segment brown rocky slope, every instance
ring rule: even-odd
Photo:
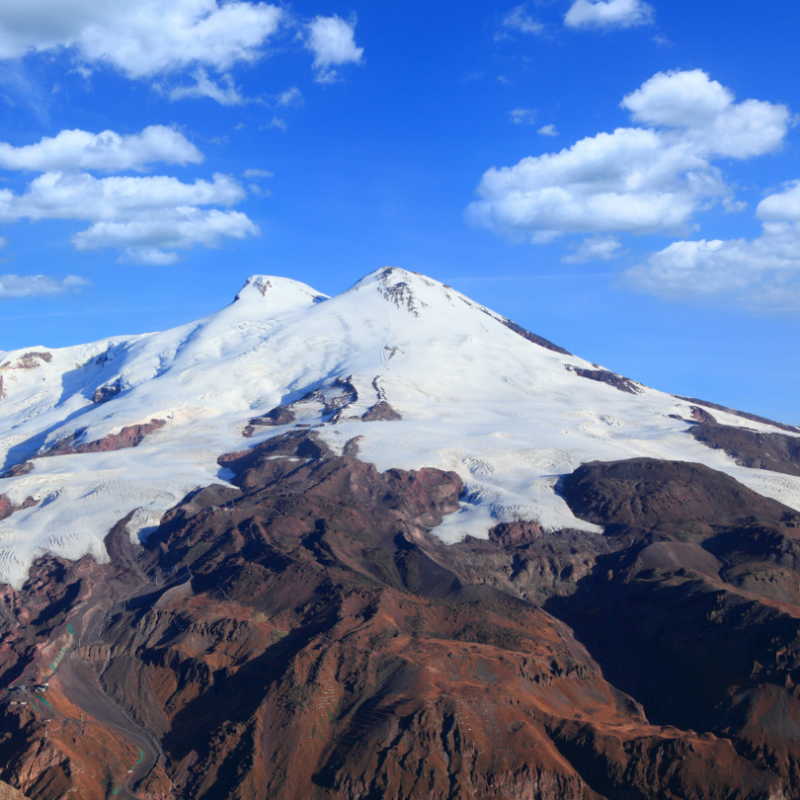
[[[490,539],[445,547],[427,532],[458,507],[462,485],[457,475],[434,470],[379,472],[359,459],[355,440],[338,457],[310,433],[288,434],[222,459],[239,490],[214,485],[194,493],[168,514],[140,552],[131,550],[121,524],[108,541],[111,565],[41,559],[21,593],[7,589],[0,621],[3,683],[28,675],[45,642],[68,621],[77,633],[46,694],[53,710],[5,705],[0,745],[0,777],[36,800],[70,797],[148,796],[183,798],[401,800],[673,800],[789,800],[800,797],[796,719],[800,719],[800,560],[798,514],[703,466],[647,460],[586,465],[562,480],[561,493],[577,515],[606,526],[606,537],[569,530],[545,534],[535,523],[498,525]]]

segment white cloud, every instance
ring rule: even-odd
[[[30,184],[26,193],[18,195],[7,189],[0,190],[0,221],[11,222],[24,218],[35,221],[45,219],[71,219],[91,221],[124,221],[135,215],[178,208],[207,205],[232,205],[244,199],[245,191],[231,176],[215,174],[213,181],[197,180],[191,184],[186,184],[173,177],[163,176],[133,177],[115,176],[99,179],[85,173],[48,172],[35,178]]]
[[[81,287],[90,285],[89,281],[77,275],[70,275],[61,280],[56,279],[43,275],[21,276],[13,274],[0,275],[0,298],[14,298],[61,294],[71,291],[79,290]]]
[[[544,25],[536,20],[527,13],[527,4],[522,4],[514,8],[506,14],[501,23],[502,27],[507,30],[515,30],[523,33],[534,34],[540,34],[544,29]]]
[[[30,52],[44,52],[73,47],[79,58],[86,64],[108,64],[131,78],[142,78],[201,64],[224,72],[238,62],[253,62],[261,56],[264,42],[277,32],[285,13],[275,5],[236,1],[221,3],[216,0],[128,0],[118,3],[96,0],[0,0],[0,58],[18,58]]]
[[[245,189],[230,175],[215,174],[212,181],[199,179],[190,184],[168,176],[112,176],[99,178],[78,169],[138,169],[156,160],[181,163],[202,161],[202,154],[179,133],[170,128],[153,126],[136,135],[123,137],[111,131],[96,135],[80,131],[63,131],[57,136],[30,146],[16,148],[0,142],[0,167],[23,169],[46,170],[31,181],[24,193],[18,194],[8,189],[0,189],[0,221],[9,223],[21,220],[67,219],[92,223],[89,228],[74,235],[71,239],[79,251],[111,246],[122,249],[124,260],[155,264],[172,263],[178,255],[163,250],[188,249],[193,246],[218,247],[224,237],[241,239],[259,233],[257,226],[243,213],[208,206],[232,206],[246,198]]]
[[[508,112],[511,122],[515,124],[534,124],[535,120],[535,111],[531,109],[518,108]]]
[[[301,91],[296,87],[292,87],[285,91],[278,96],[277,103],[280,106],[288,106],[303,105],[304,101]]]
[[[620,254],[621,243],[614,237],[607,237],[598,236],[585,239],[571,254],[562,257],[562,262],[571,264],[595,261],[606,261],[618,257]]]
[[[139,214],[133,220],[97,222],[88,229],[72,236],[72,240],[78,250],[85,251],[107,247],[124,249],[124,261],[151,264],[169,264],[178,259],[173,250],[178,249],[190,249],[195,245],[213,248],[219,247],[223,238],[241,239],[260,234],[257,226],[242,212],[186,207],[179,207],[166,210],[146,211]]]
[[[8,240],[4,237],[0,237],[0,250],[5,249],[5,248],[8,244]]]
[[[307,26],[307,37],[305,46],[314,53],[314,67],[317,71],[316,81],[322,83],[332,83],[339,79],[338,73],[332,67],[348,63],[361,63],[364,50],[356,46],[354,36],[355,18],[348,22],[335,15],[331,17],[316,16]]]
[[[624,28],[650,24],[653,20],[653,10],[651,6],[641,0],[576,0],[565,16],[565,25],[574,28]]]
[[[11,63],[29,54],[69,53],[73,58],[73,70],[88,78],[103,66],[118,71],[130,79],[149,80],[172,99],[207,97],[228,106],[250,103],[236,85],[230,71],[239,64],[252,64],[264,56],[275,37],[295,25],[289,13],[275,4],[242,0],[127,0],[115,3],[99,0],[0,0],[0,61]],[[348,22],[335,15],[330,17],[318,16],[303,26],[303,33],[297,37],[313,54],[317,82],[333,83],[340,78],[335,67],[347,63],[360,63],[364,52],[354,41],[355,16]],[[296,86],[279,96],[278,105],[302,104],[302,96]],[[43,117],[42,103],[29,89],[19,95]],[[173,85],[181,73],[192,76],[194,83]],[[20,76],[10,75],[18,82]]]
[[[180,260],[180,256],[174,252],[166,252],[155,247],[127,247],[122,252],[118,260],[119,263],[151,266],[168,266],[177,262]]]
[[[222,86],[210,78],[205,68],[199,67],[194,72],[192,76],[196,83],[192,86],[181,86],[173,88],[169,93],[170,100],[198,97],[208,97],[225,106],[243,105],[246,101],[235,85],[233,78],[230,74],[226,74],[221,77]]]
[[[677,241],[659,252],[650,255],[645,262],[625,272],[626,281],[634,288],[667,297],[684,298],[688,296],[704,297],[727,296],[754,310],[800,311],[800,181],[788,185],[785,191],[767,197],[759,204],[756,214],[762,220],[763,228],[761,236],[755,239]]]
[[[276,116],[275,115],[265,128],[267,129],[276,128],[280,130],[285,133],[287,132],[287,124],[285,120]]]
[[[711,81],[704,71],[697,69],[690,71],[659,73],[644,83],[640,88],[623,99],[621,106],[631,111],[634,120],[649,125],[688,129],[685,137],[690,139],[700,148],[717,155],[743,159],[769,152],[779,147],[785,137],[790,115],[786,106],[750,99],[736,105],[733,93],[716,81]]]
[[[274,173],[266,170],[260,169],[248,169],[243,172],[245,178],[270,178],[274,177]]]
[[[124,136],[110,130],[97,134],[86,132],[78,129],[62,131],[54,137],[45,137],[36,144],[18,147],[0,141],[0,168],[11,170],[50,171],[62,171],[83,169],[108,171],[133,169],[140,170],[149,163],[162,162],[182,164],[203,162],[203,154],[180,133],[172,128],[157,125],[145,128],[141,133]]]
[[[676,127],[696,127],[710,125],[731,106],[734,98],[732,92],[716,81],[711,81],[703,71],[697,69],[692,71],[660,72],[649,79],[638,89],[623,98],[621,106],[631,111],[634,121],[652,125],[664,125]]]
[[[537,133],[544,136],[554,137],[559,135],[554,124],[548,124],[538,129]]]
[[[800,222],[800,181],[791,181],[783,192],[769,196],[761,201],[756,211],[756,216],[763,220]]]
[[[787,107],[753,100],[735,104],[731,93],[699,71],[658,74],[622,102],[640,120],[659,128],[623,128],[584,139],[559,152],[525,158],[513,167],[488,169],[477,189],[481,199],[469,205],[465,214],[471,223],[514,238],[531,237],[534,242],[547,241],[561,233],[631,232],[645,234],[659,231],[684,234],[696,212],[721,199],[727,201],[727,208],[736,208],[722,174],[712,161],[720,157],[744,158],[769,152],[780,146],[791,122]],[[687,88],[684,104],[681,100],[683,89]]]

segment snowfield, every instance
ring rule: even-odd
[[[337,451],[358,436],[359,457],[381,469],[435,467],[458,472],[467,487],[461,510],[449,516],[435,532],[446,542],[487,535],[492,525],[517,519],[537,520],[548,529],[571,527],[602,534],[601,529],[576,519],[554,489],[559,476],[588,461],[645,456],[702,463],[727,473],[756,491],[800,510],[800,478],[740,467],[723,452],[709,449],[688,434],[691,403],[637,384],[633,394],[577,374],[574,369],[597,370],[596,365],[528,341],[505,324],[506,320],[443,284],[410,272],[389,268],[374,273],[331,299],[302,283],[261,275],[250,279],[231,305],[195,323],[161,333],[107,339],[87,345],[51,350],[40,346],[0,354],[0,475],[34,457],[30,472],[0,479],[0,490],[14,505],[37,501],[0,521],[0,582],[21,586],[34,559],[46,551],[73,560],[91,552],[99,561],[106,558],[103,540],[112,526],[130,514],[128,529],[133,537],[148,535],[167,510],[195,488],[226,480],[216,458],[291,430],[297,423],[311,425]],[[165,423],[135,446],[104,452],[45,455],[60,443],[87,444],[155,420]],[[250,419],[292,403],[297,422],[279,427],[257,427],[251,440],[242,436]],[[381,399],[389,403],[403,420],[365,422],[360,418]],[[770,432],[776,429],[713,409],[719,423]]]

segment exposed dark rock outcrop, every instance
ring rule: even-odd
[[[91,401],[96,404],[101,404],[110,401],[119,395],[122,391],[122,382],[118,380],[113,383],[105,385],[98,388],[94,393]]]
[[[22,463],[15,465],[0,475],[0,479],[22,476],[28,474],[33,470],[34,466],[32,461],[29,460]]]
[[[694,398],[679,396],[675,395],[677,399],[683,400],[703,407],[725,412],[738,416],[742,418],[768,425],[793,433],[800,433],[800,427],[777,422],[760,416],[736,410],[717,404]]]
[[[40,362],[50,363],[52,360],[52,353],[45,351],[33,351],[23,354],[17,361],[13,368],[18,369],[34,369],[40,366]]]
[[[0,494],[0,521],[9,517],[16,512],[32,507],[38,503],[38,501],[31,497],[26,498],[21,504],[17,505],[12,502],[5,494]]]
[[[562,478],[560,485],[561,491],[574,513],[581,518],[600,525],[626,526],[635,529],[657,530],[679,526],[686,531],[700,525],[734,525],[751,516],[776,525],[800,520],[800,514],[747,488],[730,476],[700,464],[685,462],[671,462],[648,458],[638,458],[624,461],[588,463]]]
[[[716,419],[707,411],[701,407],[695,406],[691,406],[691,416],[693,421],[703,423],[716,424]]]
[[[722,425],[709,421],[693,426],[689,431],[694,438],[711,448],[722,450],[743,466],[758,469],[763,469],[796,476],[800,476],[800,437],[777,433],[765,433],[729,426]]]
[[[47,457],[51,456],[106,452],[139,446],[149,434],[165,426],[167,421],[158,419],[152,419],[147,423],[139,424],[125,427],[118,433],[108,435],[100,439],[85,443],[79,443],[85,434],[85,430],[80,430],[59,442],[54,446],[37,457]]]
[[[278,406],[265,415],[251,419],[243,432],[243,436],[247,438],[252,437],[258,427],[274,427],[293,424],[297,418],[291,407],[283,406]]]
[[[361,418],[364,421],[392,421],[401,420],[402,416],[385,400],[381,400],[365,412]]]
[[[546,608],[575,627],[615,684],[631,693],[654,723],[705,731],[730,742],[737,753],[779,778],[778,796],[797,798],[800,760],[796,719],[800,718],[800,696],[795,689],[795,676],[800,677],[800,597],[797,581],[800,553],[797,512],[754,493],[727,476],[695,464],[635,459],[629,461],[586,465],[562,481],[562,494],[577,515],[607,526],[615,552],[599,555],[593,572],[580,581],[574,594],[546,601]]]
[[[641,394],[644,388],[636,382],[610,371],[602,369],[588,369],[576,367],[572,365],[566,365],[566,369],[581,377],[595,381],[605,383],[621,391],[631,394]]]
[[[573,354],[544,338],[529,331],[510,320],[504,318],[500,320],[505,326],[525,339],[533,343],[552,351],[563,355],[572,356]]]

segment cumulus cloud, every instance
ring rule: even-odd
[[[712,81],[704,71],[698,69],[689,71],[658,73],[621,101],[621,106],[631,111],[634,121],[653,126],[662,126],[687,130],[686,137],[699,149],[715,155],[743,159],[775,150],[785,137],[790,119],[786,106],[750,99],[737,104],[732,92],[716,81]]]
[[[507,31],[517,31],[529,34],[537,34],[542,33],[544,29],[544,25],[532,17],[527,11],[527,4],[522,4],[514,8],[506,14],[501,23],[501,27]],[[503,38],[501,34],[498,38]]]
[[[247,103],[230,72],[236,65],[251,64],[262,58],[278,35],[297,25],[289,13],[275,4],[245,0],[127,0],[119,3],[97,0],[0,0],[0,59],[10,63],[29,54],[70,53],[75,65],[73,70],[88,79],[98,68],[111,68],[131,79],[148,80],[172,99],[209,98],[228,106]],[[335,15],[330,17],[318,16],[303,26],[303,33],[298,38],[313,54],[317,82],[332,83],[340,78],[335,67],[347,63],[361,63],[363,51],[354,41],[355,16],[348,22]],[[302,95],[293,87],[278,98],[279,105],[302,104]],[[30,104],[34,92],[30,90],[20,94]],[[182,74],[192,78],[193,82],[179,81]]]
[[[105,0],[27,0],[24,4],[14,0],[0,0],[0,58],[17,58],[31,52],[49,52],[72,47],[80,59],[86,64],[108,64],[131,78],[142,78],[201,64],[223,72],[238,62],[253,62],[261,56],[265,41],[277,32],[285,13],[275,5],[236,1],[223,3],[216,0],[127,0],[123,3],[110,3]]]
[[[316,16],[307,26],[307,37],[304,45],[314,54],[314,67],[316,71],[316,81],[322,83],[332,83],[339,79],[339,73],[332,67],[350,63],[361,63],[364,50],[356,46],[354,36],[355,18],[348,22],[335,15],[331,17]]]
[[[229,207],[246,199],[245,189],[231,176],[216,173],[211,181],[199,179],[189,184],[169,176],[111,176],[99,178],[82,170],[139,169],[156,160],[181,163],[202,161],[203,155],[179,133],[170,128],[154,126],[139,134],[123,137],[111,131],[95,134],[78,131],[66,131],[33,145],[16,148],[0,142],[0,167],[44,171],[31,181],[23,193],[0,188],[0,222],[11,223],[21,220],[65,219],[92,223],[89,228],[74,235],[72,240],[78,250],[112,247],[122,249],[126,260],[144,263],[172,263],[178,256],[170,250],[188,249],[193,246],[218,247],[223,238],[240,238],[260,234],[257,226],[243,213],[213,206]]]
[[[554,137],[559,135],[554,124],[548,124],[538,129],[537,133],[544,136]]]
[[[564,21],[566,26],[574,28],[625,28],[651,24],[653,20],[653,10],[651,6],[641,0],[576,0],[567,13]]]
[[[63,219],[120,221],[138,213],[188,206],[217,205],[232,205],[244,199],[245,191],[231,176],[216,174],[211,182],[199,179],[189,185],[173,177],[163,176],[136,177],[118,176],[98,178],[86,173],[49,172],[34,178],[25,194],[16,194],[7,189],[0,190],[0,221],[11,222],[24,218],[35,221],[43,219]]]
[[[140,170],[149,164],[160,162],[184,164],[203,162],[203,155],[185,136],[172,128],[157,125],[147,127],[141,133],[124,136],[110,130],[97,134],[76,129],[62,131],[54,137],[45,137],[35,144],[18,147],[0,141],[0,168],[11,170],[49,171],[88,170],[114,171],[119,170]]]
[[[607,237],[597,236],[585,239],[571,254],[562,257],[562,262],[570,264],[583,263],[594,261],[606,261],[618,257],[620,254],[621,243],[614,237]]]
[[[787,107],[750,99],[737,104],[731,93],[700,70],[657,74],[621,102],[635,118],[651,127],[622,128],[584,139],[559,152],[524,158],[513,167],[491,168],[484,175],[477,191],[481,199],[467,207],[466,216],[471,223],[514,238],[530,237],[533,242],[545,242],[563,233],[629,232],[643,234],[659,231],[684,236],[696,212],[722,199],[732,209],[736,207],[720,169],[713,164],[714,158],[727,157],[741,159],[770,152],[781,145],[791,120]]]
[[[792,181],[787,184],[783,192],[771,195],[761,201],[756,211],[756,216],[763,220],[800,222],[800,181]]]
[[[172,250],[178,249],[188,250],[197,245],[213,248],[220,247],[223,238],[242,239],[259,233],[257,226],[242,212],[187,207],[179,207],[166,210],[144,211],[131,220],[97,222],[88,229],[72,236],[72,241],[78,250],[87,251],[106,247],[123,249],[123,261],[150,264],[170,264],[179,258]]]
[[[677,241],[624,273],[627,283],[636,289],[664,296],[682,298],[689,296],[704,297],[728,295],[751,309],[800,311],[800,180],[787,185],[784,191],[766,197],[758,206],[756,216],[762,220],[762,235],[755,239]]]
[[[21,276],[14,274],[0,275],[0,298],[17,298],[61,294],[79,289],[90,284],[88,280],[76,275],[70,275],[61,280],[56,279],[43,275]]]

